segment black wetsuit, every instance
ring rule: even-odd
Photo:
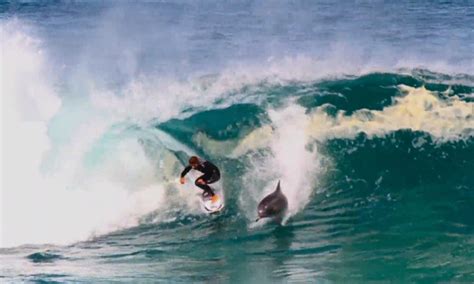
[[[215,165],[208,161],[204,161],[200,163],[199,164],[195,169],[203,173],[203,175],[197,178],[195,182],[195,185],[205,191],[205,194],[213,196],[214,194],[213,190],[207,185],[218,181],[220,178],[220,171]],[[184,177],[192,168],[189,164],[183,171],[181,174],[181,177]],[[206,184],[199,184],[197,181],[201,179],[202,179],[204,180]]]

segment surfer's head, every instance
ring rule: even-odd
[[[199,160],[197,156],[191,156],[189,160],[189,164],[191,167],[196,168],[199,164]]]

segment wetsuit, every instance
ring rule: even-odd
[[[199,165],[194,169],[203,173],[203,175],[197,178],[195,182],[195,185],[200,188],[204,190],[205,195],[209,195],[214,196],[214,193],[212,189],[207,185],[218,181],[220,178],[220,171],[215,165],[208,161],[203,161],[199,163]],[[184,177],[192,168],[189,164],[183,171],[181,174],[181,177]],[[205,180],[205,184],[199,184],[197,181],[201,179]]]

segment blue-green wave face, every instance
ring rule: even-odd
[[[34,281],[57,282],[222,282],[226,283],[321,282],[474,282],[474,174],[474,78],[472,74],[472,30],[463,26],[473,17],[463,12],[473,5],[460,3],[361,5],[355,10],[346,4],[328,9],[325,4],[277,4],[271,7],[256,3],[219,5],[182,3],[106,4],[44,3],[0,4],[4,77],[3,169],[0,252],[0,278],[8,282]],[[212,186],[221,192],[226,206],[219,214],[208,216],[201,208],[198,188],[193,183],[200,173],[190,171],[183,186],[178,179],[192,154],[218,165],[222,179]],[[259,202],[276,188],[279,181],[289,204],[281,223],[268,219],[255,222]]]

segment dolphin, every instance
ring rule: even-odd
[[[288,206],[288,202],[286,196],[282,192],[280,186],[280,180],[278,183],[276,190],[262,199],[258,206],[258,218],[255,220],[258,221],[262,218],[273,218],[276,220],[281,220],[286,211]]]

